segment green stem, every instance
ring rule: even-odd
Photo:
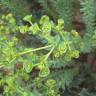
[[[45,61],[46,61],[54,49],[56,47],[52,47],[52,48],[48,54],[46,56],[44,60]],[[38,66],[40,64],[35,64],[34,67]]]
[[[54,48],[53,46],[52,48],[48,54],[46,55],[45,60],[46,61],[52,52],[53,52]]]
[[[29,22],[31,25],[32,27],[33,25],[33,24],[30,20]]]
[[[0,68],[4,67],[6,65],[0,64]]]
[[[47,46],[46,46],[34,49],[23,52],[20,53],[16,56],[19,56],[32,52],[38,51],[44,49],[46,49],[53,46],[49,45]]]
[[[16,58],[15,56],[9,63],[12,63]]]
[[[38,50],[46,49],[51,47],[53,46],[49,45],[47,46],[46,46],[34,49],[23,52],[17,54],[9,63],[11,63],[19,56],[30,53],[31,52],[40,51]]]

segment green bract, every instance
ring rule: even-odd
[[[39,23],[42,24],[49,22],[49,17],[47,15],[43,15],[45,16],[42,16]]]
[[[33,25],[29,27],[30,34],[35,34],[33,35],[37,34],[39,34],[37,33],[41,30],[40,29],[37,23],[33,24]],[[28,31],[27,29],[26,31]]]
[[[33,15],[28,15],[24,17],[23,20],[29,22],[31,22],[32,16]]]
[[[28,28],[27,26],[20,26],[19,28],[21,33],[24,34],[27,32]]]

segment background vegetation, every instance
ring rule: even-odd
[[[95,26],[96,18],[96,0],[0,0],[0,95],[3,96],[60,96],[96,96],[96,24]]]

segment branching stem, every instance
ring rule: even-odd
[[[52,47],[52,45],[48,45],[48,46],[41,47],[39,48],[33,49],[19,53],[8,63],[11,63],[19,56],[27,54],[31,52],[33,52],[45,49]]]

